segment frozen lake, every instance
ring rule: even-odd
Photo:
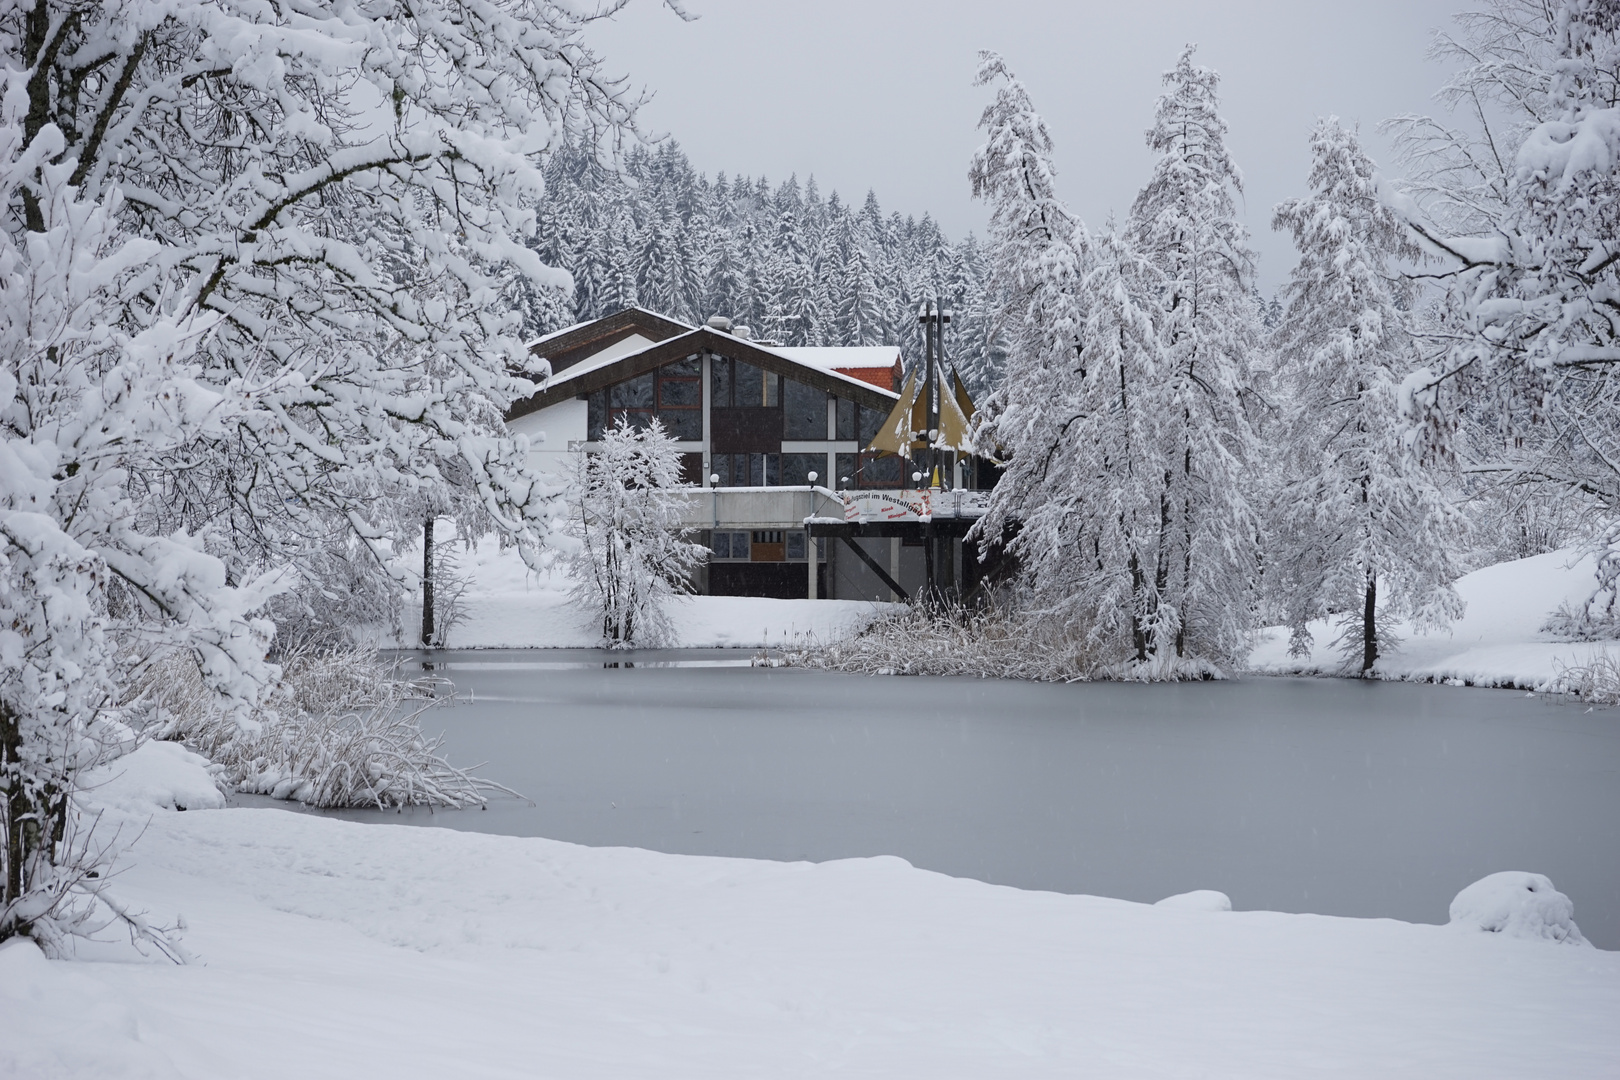
[[[875,678],[799,670],[750,668],[746,651],[608,654],[562,651],[446,652],[433,656],[468,701],[426,715],[428,729],[447,732],[446,755],[526,794],[535,805],[501,799],[485,811],[396,814],[345,812],[342,816],[690,853],[792,860],[892,854],[928,869],[1021,887],[1149,901],[1196,888],[1221,889],[1237,907],[1444,922],[1452,895],[1486,873],[1514,868],[1545,873],[1574,900],[1579,926],[1601,948],[1620,949],[1620,714],[1536,699],[1516,692],[1357,681],[1254,678],[1228,683],[1064,686],[938,678]]]

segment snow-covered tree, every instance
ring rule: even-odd
[[[575,582],[574,597],[600,615],[603,641],[611,647],[654,646],[666,643],[670,636],[669,599],[690,590],[690,577],[706,556],[704,546],[688,541],[681,521],[691,494],[682,482],[680,452],[658,419],[639,431],[622,418],[603,432],[599,451],[578,456],[569,529],[580,544],[571,559]]]
[[[1251,285],[1254,259],[1233,198],[1242,191],[1242,176],[1225,147],[1226,124],[1218,113],[1218,73],[1192,63],[1193,46],[1187,46],[1164,79],[1167,90],[1159,99],[1147,143],[1159,154],[1152,175],[1133,204],[1127,232],[1131,244],[1163,275],[1158,342],[1164,353],[1155,406],[1175,423],[1163,498],[1168,522],[1155,564],[1166,572],[1161,625],[1174,627],[1174,654],[1223,662],[1241,656],[1247,646],[1256,587],[1257,522],[1251,506],[1248,463],[1256,454],[1241,397],[1248,380],[1248,364],[1259,338]]]
[[[969,170],[974,196],[989,204],[990,286],[1002,303],[994,318],[1002,330],[1008,357],[1000,382],[981,408],[977,444],[1001,449],[1012,462],[995,492],[981,535],[994,537],[1015,518],[1042,479],[1050,436],[1041,433],[1054,424],[1062,425],[1065,409],[1060,399],[1078,359],[1078,342],[1084,320],[1078,294],[1089,242],[1084,228],[1055,192],[1051,136],[1025,89],[997,54],[982,51],[976,85],[998,84],[995,97],[978,122],[987,140],[973,155]]]
[[[1484,10],[1463,16],[1460,38],[1441,37],[1436,49],[1466,62],[1444,93],[1455,103],[1478,103],[1475,127],[1451,127],[1429,118],[1410,118],[1402,124],[1409,151],[1423,168],[1414,201],[1398,202],[1425,247],[1451,264],[1438,277],[1450,286],[1450,307],[1433,336],[1446,350],[1404,387],[1424,448],[1466,456],[1470,471],[1597,505],[1608,523],[1599,543],[1601,588],[1587,606],[1586,618],[1595,628],[1620,623],[1620,317],[1620,40],[1620,10],[1609,0],[1497,0]]]
[[[305,538],[342,526],[364,554],[386,560],[390,507],[459,476],[495,525],[533,556],[553,503],[526,468],[527,449],[498,424],[506,405],[535,385],[514,372],[527,362],[515,316],[493,302],[506,264],[542,283],[568,284],[522,243],[544,190],[539,155],[567,135],[612,153],[634,107],[579,40],[589,18],[541,0],[496,0],[470,7],[442,0],[328,7],[188,0],[153,6],[41,0],[0,6],[0,182],[9,211],[0,227],[0,864],[0,938],[26,932],[49,944],[82,927],[104,878],[91,876],[73,839],[75,774],[96,756],[98,732],[129,673],[121,647],[190,649],[211,688],[245,714],[274,672],[263,661],[271,627],[254,616],[290,579]]]
[[[1400,218],[1379,200],[1379,176],[1353,133],[1331,118],[1318,124],[1311,135],[1311,197],[1286,201],[1276,208],[1273,227],[1290,232],[1300,257],[1282,294],[1284,310],[1273,335],[1283,416],[1275,430],[1283,439],[1276,452],[1282,474],[1271,514],[1273,543],[1268,546],[1267,567],[1275,598],[1292,627],[1295,651],[1310,649],[1309,621],[1339,613],[1346,649],[1364,674],[1371,671],[1381,650],[1383,619],[1408,614],[1420,625],[1442,625],[1461,612],[1451,582],[1462,573],[1456,559],[1463,519],[1434,472],[1421,466],[1405,442],[1398,388],[1419,357],[1406,323],[1417,296],[1411,281],[1400,276],[1397,262],[1415,263],[1421,256]]]

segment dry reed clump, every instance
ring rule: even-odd
[[[785,650],[779,659],[765,658],[765,662],[824,668],[876,675],[955,675],[1063,682],[1083,681],[1105,674],[1089,641],[1058,620],[1025,614],[1001,605],[974,610],[916,605],[881,613],[856,635],[829,643],[812,643]]]
[[[226,768],[226,779],[239,791],[293,800],[319,808],[435,806],[461,808],[485,805],[491,793],[514,795],[509,789],[449,764],[441,753],[442,739],[423,734],[420,718],[430,709],[451,703],[442,678],[403,679],[397,665],[384,664],[371,649],[297,652],[282,659],[282,679],[269,693],[254,728],[221,711],[189,655],[170,654],[152,661],[137,684],[138,699],[148,720],[144,735],[182,742]]]
[[[1555,692],[1572,694],[1584,702],[1601,706],[1620,706],[1620,658],[1611,652],[1597,652],[1584,664],[1561,668],[1551,688]]]

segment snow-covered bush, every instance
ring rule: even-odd
[[[149,666],[139,686],[141,710],[151,723],[144,734],[160,739],[181,741],[225,768],[224,780],[238,790],[289,799],[320,807],[482,806],[490,793],[513,794],[507,789],[449,764],[440,751],[441,741],[422,732],[422,718],[429,710],[450,704],[443,681],[430,676],[406,678],[399,664],[389,665],[367,649],[352,648],[333,652],[307,651],[284,656],[278,681],[265,694],[254,724],[247,727],[217,706],[188,655],[174,652]]]
[[[1025,608],[1004,601],[972,610],[919,604],[885,610],[874,617],[858,634],[825,643],[812,643],[786,650],[783,658],[790,664],[878,675],[958,675],[1068,682],[1090,679],[1100,671],[1092,643],[1061,620],[1030,615]]]
[[[1597,652],[1585,664],[1559,665],[1558,675],[1550,687],[1552,692],[1572,694],[1582,701],[1601,706],[1620,706],[1620,658],[1611,652]]]
[[[599,451],[577,457],[569,529],[580,545],[571,557],[576,600],[600,616],[603,642],[611,647],[654,646],[665,643],[672,632],[666,605],[675,597],[691,590],[691,577],[707,555],[705,547],[684,539],[690,531],[681,524],[690,496],[688,487],[682,483],[680,451],[656,417],[645,429],[637,429],[622,418],[603,432]]]
[[[1573,919],[1573,903],[1544,875],[1519,871],[1505,871],[1488,875],[1459,892],[1450,905],[1449,924],[1460,929],[1501,934],[1508,937],[1550,941],[1573,945],[1588,945]]]

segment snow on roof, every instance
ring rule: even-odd
[[[832,378],[897,398],[895,392],[842,373],[838,368],[891,368],[899,357],[898,346],[856,347],[793,348],[765,347],[743,339],[737,339],[743,344],[776,354],[791,362],[815,369]],[[545,385],[548,390],[563,386],[581,376],[632,356],[647,349],[664,345],[689,335],[710,334],[725,337],[723,332],[702,328],[661,341],[637,345],[627,339],[553,376]]]
[[[546,385],[550,387],[558,386],[583,375],[599,369],[663,343],[651,341],[642,335],[634,333],[554,375]],[[676,335],[677,339],[686,335]],[[696,332],[687,330],[688,334]]]
[[[881,346],[838,347],[787,347],[769,346],[771,351],[795,362],[829,372],[839,369],[892,368],[900,358],[899,346],[885,345]]]
[[[596,322],[605,321],[600,318],[584,320],[558,330],[547,333],[528,342],[526,347],[531,350],[544,343]],[[691,324],[639,306],[635,306],[616,313],[621,315],[630,311],[638,311],[661,321],[684,327],[688,330],[695,329]]]
[[[584,320],[563,328],[540,336],[526,343],[526,347],[531,351],[545,342],[576,330],[596,320]]]

